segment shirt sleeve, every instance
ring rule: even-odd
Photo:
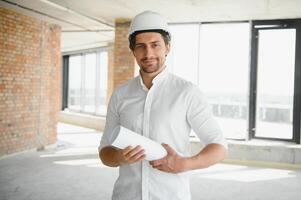
[[[116,92],[114,92],[111,97],[109,102],[107,111],[106,120],[104,131],[101,139],[100,144],[98,148],[99,152],[103,147],[110,146],[113,142],[116,137],[117,137],[118,131],[116,131],[118,128],[120,123],[119,120],[119,115],[117,109],[117,102],[118,104],[117,96]]]
[[[214,117],[210,108],[210,107],[206,101],[204,96],[197,86],[193,85],[188,96],[188,100],[187,119],[192,129],[196,134],[200,140],[206,144],[214,144],[212,143],[223,145],[226,149],[227,147],[227,143],[223,136],[222,131],[218,123]]]

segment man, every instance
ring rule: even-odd
[[[140,68],[140,75],[119,88],[113,93],[108,107],[106,125],[99,149],[99,157],[105,165],[115,167],[119,166],[119,176],[114,186],[112,200],[186,200],[190,200],[189,178],[179,173],[191,170],[205,168],[224,159],[227,153],[226,145],[218,125],[211,114],[210,110],[197,86],[174,75],[168,73],[165,64],[166,57],[170,50],[170,35],[166,21],[157,13],[145,11],[134,18],[131,24],[129,35],[130,48]],[[149,162],[145,160],[144,150],[140,146],[118,149],[110,146],[117,134],[116,129],[120,125],[162,144],[167,152],[167,156],[161,159]],[[197,155],[190,156],[190,148],[189,135],[192,128],[196,134],[206,145]]]

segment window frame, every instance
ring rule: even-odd
[[[66,110],[67,109],[73,112],[82,113],[99,116],[105,116],[105,113],[101,113],[97,112],[97,106],[101,105],[98,101],[99,93],[99,86],[98,84],[100,76],[101,70],[100,63],[101,63],[99,59],[102,52],[108,52],[108,47],[103,47],[99,48],[95,48],[81,51],[79,51],[70,52],[63,54],[63,70],[62,91],[62,110]],[[85,86],[85,58],[87,54],[91,54],[92,53],[96,53],[96,64],[95,85],[95,111],[93,112],[89,112],[84,110]],[[69,60],[71,56],[81,56],[81,74],[82,80],[81,78],[80,99],[80,108],[79,110],[75,110],[71,108],[69,108],[69,97],[68,99],[69,93],[69,78],[70,64]]]
[[[297,55],[301,55],[301,19],[285,19],[283,20],[258,20],[250,22],[251,31],[250,60],[250,68],[249,107],[249,118],[248,141],[254,138],[258,139],[262,139],[293,142],[300,144],[300,133],[301,99],[301,58]],[[292,139],[277,138],[269,137],[262,137],[256,136],[256,117],[257,83],[257,76],[258,46],[258,36],[259,30],[284,29],[290,29],[292,28],[296,29],[295,58],[294,86],[293,105],[293,124],[292,122],[293,130],[293,135]]]
[[[67,108],[68,106],[68,98],[69,92],[68,94],[69,82],[69,55],[64,55],[62,59],[62,91],[62,103],[61,110],[63,110]]]

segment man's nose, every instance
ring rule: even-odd
[[[153,56],[153,50],[150,46],[146,46],[145,51],[145,57],[149,57]]]

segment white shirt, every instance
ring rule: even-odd
[[[143,83],[141,76],[137,76],[113,92],[108,108],[105,129],[100,143],[99,150],[104,147],[111,145],[117,133],[113,131],[115,127],[120,125],[160,143],[164,143],[168,144],[179,153],[183,156],[190,156],[190,147],[189,136],[192,129],[203,143],[207,144],[214,143],[226,145],[219,126],[213,117],[211,111],[198,87],[170,73],[165,69],[154,78],[152,87],[148,90]],[[112,200],[165,200],[169,199],[176,200],[190,200],[189,177],[181,175],[163,172],[152,168],[146,160],[135,164],[119,166],[119,176],[114,186],[113,195]]]

